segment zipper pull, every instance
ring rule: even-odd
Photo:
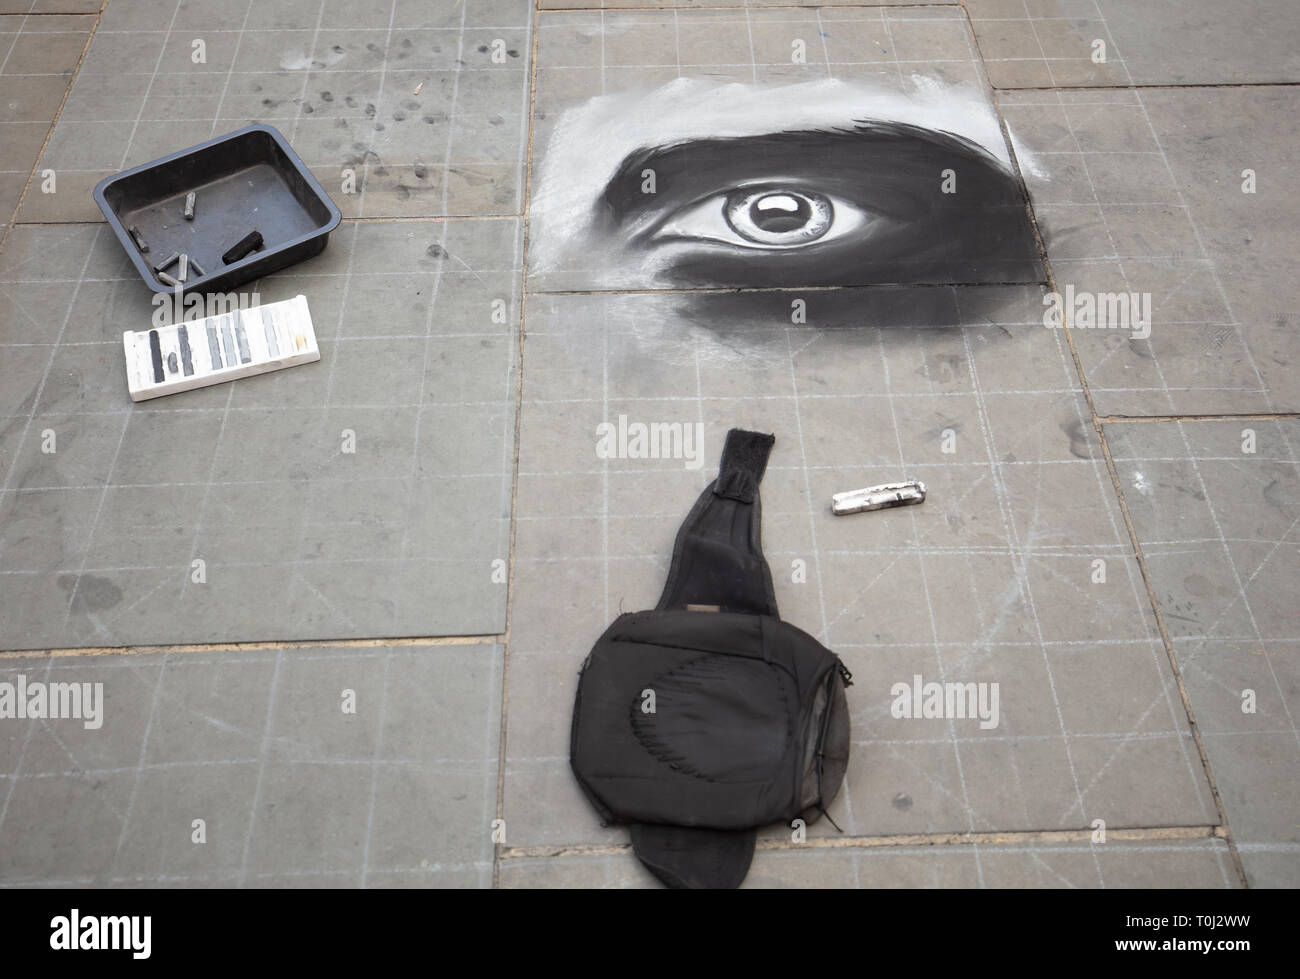
[[[842,662],[837,660],[837,668],[842,678],[843,683],[846,688],[853,685],[852,674]]]

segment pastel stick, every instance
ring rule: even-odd
[[[229,316],[223,319],[222,328],[223,346],[225,354],[225,362],[229,367],[237,363],[235,349],[229,322]]]
[[[149,331],[149,339],[154,381],[156,383],[160,383],[164,380],[163,361],[159,336],[156,330]]]
[[[248,338],[242,321],[242,317],[236,321],[235,332],[240,358],[243,363],[248,363],[252,359],[248,343]]]
[[[188,336],[188,329],[185,323],[181,322],[178,326],[178,334],[183,372],[185,376],[192,376],[194,372],[191,349]]]
[[[214,324],[209,323],[206,328],[207,335],[212,368],[214,371],[220,369],[223,365],[218,334]]]
[[[269,353],[273,357],[279,357],[279,350],[273,318],[269,318],[264,312],[262,316]]]

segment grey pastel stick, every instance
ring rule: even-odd
[[[165,272],[158,272],[157,276],[159,280],[170,286],[177,286],[181,284],[179,280]]]
[[[189,262],[190,267],[196,275],[201,276],[205,275],[206,273],[197,261],[190,257]]]
[[[269,352],[272,357],[279,357],[279,346],[277,340],[273,314],[268,315],[266,311],[262,311],[262,317],[263,325]]]
[[[192,358],[192,353],[189,341],[187,324],[183,322],[177,325],[177,328],[183,371],[186,376],[190,376],[194,374],[194,368]]]
[[[195,210],[196,196],[195,192],[189,192],[186,197],[184,208],[184,218],[188,221],[192,221],[195,216]]]
[[[154,383],[161,383],[165,378],[163,370],[163,361],[159,336],[157,330],[151,330],[149,333],[149,340]]]
[[[131,225],[128,230],[141,253],[148,253],[150,249],[149,245],[143,236],[139,228],[135,225]]]
[[[159,272],[165,270],[173,263],[179,260],[180,256],[179,252],[174,252],[154,265],[153,268],[155,272]]]
[[[207,335],[212,368],[214,370],[220,369],[223,365],[218,334],[215,324],[209,322],[206,328]]]
[[[177,277],[182,283],[188,279],[189,267],[189,258],[187,254],[182,253],[180,256]]]
[[[223,347],[225,354],[225,361],[228,366],[232,366],[237,363],[234,343],[232,337],[230,322],[231,316],[224,316],[222,322],[222,327]]]
[[[251,356],[248,343],[248,339],[243,322],[243,318],[242,314],[237,314],[235,331],[240,358],[242,363],[247,363],[251,361]]]

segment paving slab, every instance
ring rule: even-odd
[[[1108,328],[1074,329],[1074,339],[1099,413],[1104,416],[1270,412],[1300,410],[1300,384],[1292,367],[1300,350],[1294,326],[1300,291],[1287,263],[1298,243],[1289,195],[1296,171],[1289,142],[1277,135],[1276,121],[1300,112],[1300,99],[1291,88],[1266,88],[1000,93],[999,103],[1013,137],[1023,151],[1022,165],[1060,292],[1150,295],[1151,322],[1146,329],[1108,321]]]
[[[1220,839],[1150,843],[962,845],[759,849],[743,886],[747,888],[944,888],[1019,887],[1054,888],[1101,887],[1221,888],[1234,886],[1227,844]],[[510,888],[652,888],[660,885],[631,853],[619,853],[547,857],[507,855],[501,862],[500,884]]]
[[[1071,86],[1237,84],[1291,82],[1300,80],[1300,58],[1279,26],[1287,23],[1294,10],[1288,0],[1258,0],[1247,7],[1227,5],[1211,0],[980,0],[964,0],[992,83],[999,88],[1063,88]]]
[[[1300,475],[1295,448],[1300,442],[1300,422],[1291,420],[1107,424],[1106,433],[1129,508],[1233,835],[1244,849],[1241,856],[1252,885],[1295,886],[1300,833],[1293,816],[1300,801],[1300,735],[1295,724],[1300,705],[1300,638],[1296,635],[1293,585],[1300,570]]]
[[[183,4],[178,0],[137,0],[108,5],[40,166],[59,174],[59,193],[29,197],[20,219],[31,222],[99,220],[90,190],[106,176],[256,122],[279,128],[347,216],[515,215],[521,208],[532,13],[527,0],[496,0],[491,4],[421,5],[392,0],[376,4],[290,3]]]
[[[98,719],[7,719],[6,767],[0,779],[0,886],[436,886],[490,886],[492,876],[502,652],[495,644],[310,647],[117,656],[8,659],[0,662],[0,683],[100,685]]]
[[[591,643],[619,612],[652,607],[662,586],[677,526],[714,470],[726,430],[737,425],[777,434],[764,485],[764,545],[782,614],[840,652],[857,678],[850,694],[855,744],[845,788],[829,812],[851,834],[1077,828],[1101,817],[1111,826],[1206,825],[1214,819],[1209,793],[1113,497],[1060,333],[1036,326],[1037,286],[980,295],[971,287],[944,290],[955,320],[947,328],[906,318],[936,307],[911,288],[903,305],[886,290],[841,290],[838,304],[817,296],[806,324],[789,324],[789,293],[755,297],[640,294],[530,297],[526,323],[510,661],[505,810],[512,846],[618,842],[622,831],[601,828],[568,769],[569,724],[578,668]],[[923,678],[1000,683],[999,725],[894,717],[891,688]],[[598,425],[679,424],[702,448],[670,458],[601,457]],[[832,492],[902,478],[923,478],[932,492],[922,507],[838,519],[828,512]],[[728,324],[725,306],[739,300],[745,325]],[[1104,563],[1104,583],[1093,583],[1096,560]]]
[[[155,312],[171,323],[175,311],[156,305],[103,225],[17,226],[0,258],[0,392],[0,574],[5,582],[0,647],[12,649],[150,643],[499,633],[505,626],[505,587],[492,563],[507,559],[515,403],[520,227],[515,220],[345,223],[317,258],[245,287],[249,305],[307,295],[322,353],[320,362],[132,405],[126,394],[120,331],[147,328]]]
[[[1061,87],[1120,85],[1128,83],[1127,44],[1117,44],[1101,14],[1101,8],[1091,0],[969,0],[965,5],[990,82],[997,88],[1057,88]]]
[[[6,16],[12,12],[0,6],[0,102],[7,110],[0,122],[0,207],[0,236],[12,219],[95,22],[91,16],[16,16]],[[23,3],[21,12],[25,15],[31,3]]]

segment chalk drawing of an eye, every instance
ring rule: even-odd
[[[1039,283],[1043,275],[1022,184],[1012,168],[1001,128],[982,91],[919,82],[909,94],[833,81],[770,86],[680,80],[652,91],[601,96],[565,112],[556,123],[531,203],[529,274],[555,288],[781,288],[914,284]]]
[[[699,203],[687,206],[661,226],[652,237],[653,241],[686,240],[718,243],[737,247],[776,250],[803,248],[812,244],[836,240],[860,230],[870,218],[867,212],[844,199],[814,191],[778,183],[738,188],[728,193],[711,195]]]
[[[950,282],[1021,281],[1035,276],[1036,251],[1019,187],[1011,171],[984,148],[947,132],[892,121],[858,120],[844,127],[671,140],[643,146],[622,158],[596,206],[606,234],[623,244],[626,260],[653,272],[659,281],[685,286],[756,286]],[[957,193],[944,191],[944,173],[960,175]]]

